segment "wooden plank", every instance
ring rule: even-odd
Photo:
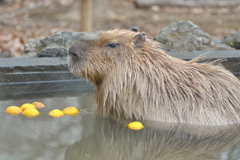
[[[135,3],[137,7],[149,7],[154,5],[163,6],[177,6],[194,7],[228,7],[239,6],[240,4],[240,0],[200,0],[202,1],[196,0],[160,0],[135,0]]]
[[[81,0],[81,5],[80,12],[81,16],[80,14],[81,19],[80,23],[81,23],[80,25],[81,29],[79,29],[83,32],[91,32],[92,30],[92,0]]]

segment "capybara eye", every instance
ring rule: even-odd
[[[70,55],[73,59],[77,59],[78,57],[79,56],[75,53],[71,52],[69,53]]]
[[[138,32],[138,28],[135,26],[128,29],[135,32]]]
[[[111,43],[106,46],[108,47],[115,48],[119,46],[119,44],[114,42],[115,43]]]

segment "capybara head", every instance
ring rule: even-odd
[[[210,124],[219,125],[232,123],[236,123],[240,121],[240,82],[234,75],[222,67],[213,65],[210,63],[198,63],[197,59],[186,61],[168,55],[161,44],[149,38],[142,32],[137,32],[136,27],[129,30],[113,30],[89,33],[76,40],[69,50],[69,68],[74,74],[92,81],[96,87],[95,98],[98,108],[102,113],[116,116],[139,120],[144,119],[171,122],[191,123],[198,124]]]
[[[121,63],[123,61],[127,61],[131,57],[140,54],[140,49],[146,40],[145,33],[136,33],[137,29],[132,27],[131,30],[113,30],[105,32],[99,32],[91,33],[81,37],[75,42],[69,50],[69,67],[72,72],[87,79],[90,79],[95,85],[100,84],[103,79],[110,73],[113,68],[116,68],[117,63]]]

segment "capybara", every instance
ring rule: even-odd
[[[99,111],[105,114],[139,120],[150,120],[168,122],[175,122],[196,124],[217,125],[225,125],[240,122],[240,82],[233,74],[222,67],[214,65],[210,63],[198,63],[198,58],[190,61],[182,60],[171,56],[167,54],[163,46],[159,43],[146,36],[145,33],[131,30],[108,30],[110,31],[93,32],[82,36],[72,44],[69,50],[69,68],[74,74],[92,81],[96,88],[95,97],[95,101],[98,106]]]

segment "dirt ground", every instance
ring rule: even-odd
[[[240,5],[233,8],[192,8],[168,6],[153,6],[149,8],[136,8],[134,4],[134,0],[93,0],[93,30],[106,30],[116,28],[129,28],[133,26],[138,26],[140,31],[144,31],[148,36],[154,36],[159,33],[162,28],[167,26],[173,22],[178,22],[182,20],[189,20],[199,26],[213,38],[216,39],[220,39],[227,35],[240,29]],[[9,4],[0,5],[0,52],[13,54],[18,56],[24,54],[23,50],[23,46],[27,41],[42,38],[51,35],[57,30],[81,32],[80,25],[80,18],[79,10],[80,0],[18,0],[17,2]]]

